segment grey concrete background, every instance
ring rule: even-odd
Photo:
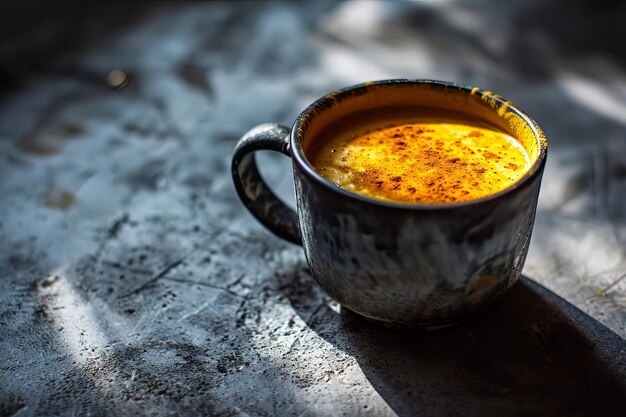
[[[572,4],[563,1],[497,2],[476,1],[408,2],[358,1],[352,2],[214,2],[210,3],[68,6],[43,8],[37,16],[11,2],[2,17],[0,129],[0,415],[413,415],[416,409],[401,407],[389,392],[404,383],[380,384],[358,352],[363,340],[371,340],[373,352],[388,336],[369,326],[357,341],[334,301],[328,299],[309,276],[301,249],[275,238],[254,221],[238,201],[229,176],[230,153],[239,136],[257,123],[273,121],[289,124],[310,101],[331,90],[362,81],[389,78],[429,78],[456,81],[496,91],[530,113],[545,130],[551,147],[526,274],[626,339],[626,265],[626,70],[624,6],[610,2]],[[261,154],[265,175],[286,201],[293,201],[288,158]],[[128,74],[124,88],[111,89],[106,76],[114,69]],[[482,412],[461,407],[447,410],[458,415]],[[517,415],[518,410],[504,408],[498,414]],[[424,405],[423,415],[437,414]],[[391,350],[389,361],[402,358]]]

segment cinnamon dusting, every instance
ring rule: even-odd
[[[310,159],[316,170],[340,187],[375,198],[408,203],[446,203],[466,201],[481,198],[506,188],[522,177],[530,165],[528,156],[520,143],[509,135],[487,127],[470,125],[448,120],[437,122],[430,120],[426,123],[409,123],[375,126],[364,132],[347,132],[332,138],[322,145]]]

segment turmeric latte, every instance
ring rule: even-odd
[[[384,114],[377,118],[375,114],[364,115],[358,120],[345,120],[328,130],[309,158],[316,171],[340,187],[373,198],[404,203],[429,204],[460,202],[477,199],[496,193],[510,186],[523,176],[530,167],[529,157],[521,144],[513,137],[490,126],[460,115],[452,117],[448,114],[399,111],[395,118]]]

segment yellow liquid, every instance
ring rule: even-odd
[[[316,171],[340,187],[373,198],[404,203],[432,204],[461,202],[482,198],[500,191],[510,186],[522,177],[530,167],[530,159],[522,145],[513,137],[487,125],[461,118],[451,118],[444,115],[412,116],[406,113],[393,120],[377,120],[373,117],[342,123],[326,133],[309,157]]]

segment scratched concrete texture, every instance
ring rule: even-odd
[[[247,213],[234,192],[229,170],[231,152],[240,135],[256,124],[270,121],[289,124],[308,103],[326,92],[361,81],[390,78],[429,78],[456,81],[496,91],[529,112],[545,130],[551,145],[526,274],[591,316],[620,337],[626,338],[626,248],[626,59],[621,42],[625,37],[623,5],[609,4],[564,7],[565,2],[418,2],[355,1],[351,2],[226,2],[139,5],[122,15],[98,7],[81,9],[79,30],[63,24],[72,14],[48,15],[49,33],[41,30],[10,38],[3,50],[2,73],[19,81],[0,97],[0,414],[10,416],[79,415],[437,415],[431,404],[418,410],[397,405],[358,358],[358,343],[336,304],[319,289],[309,274],[302,250],[271,235]],[[288,158],[263,154],[259,156],[264,176],[287,202],[294,201]],[[127,74],[118,88],[111,88],[113,69]],[[481,415],[480,410],[459,407],[454,414]],[[523,415],[504,407],[498,415]],[[553,409],[555,415],[584,415]],[[373,344],[382,337],[364,334]]]

